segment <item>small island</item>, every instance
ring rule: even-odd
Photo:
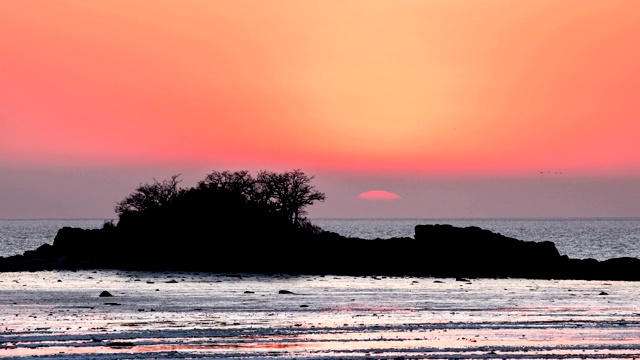
[[[107,221],[101,229],[61,228],[55,238],[53,245],[46,244],[20,255],[0,259],[0,271],[40,271],[44,270],[113,269],[160,271],[202,271],[222,273],[369,275],[471,278],[524,278],[535,279],[640,280],[640,259],[626,257],[599,261],[592,259],[574,259],[560,255],[552,241],[532,242],[519,240],[476,227],[459,228],[448,225],[416,225],[414,238],[397,238],[368,240],[344,236],[323,230],[306,219],[306,207],[326,197],[310,184],[313,178],[298,170],[280,173],[261,171],[254,177],[247,171],[214,171],[192,188],[179,188],[179,174],[169,179],[141,185],[116,205],[117,223]]]

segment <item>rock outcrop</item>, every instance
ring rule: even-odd
[[[217,234],[213,228],[210,235],[197,235],[192,231],[152,232],[152,236],[139,231],[127,233],[114,227],[97,230],[88,230],[65,227],[59,231],[52,245],[45,245],[19,256],[0,258],[0,271],[32,271],[52,269],[119,269],[142,270],[186,270],[220,272],[358,275],[421,276],[464,278],[494,278],[498,277],[548,279],[640,280],[640,260],[635,258],[619,258],[602,261],[591,259],[571,259],[560,254],[552,242],[531,242],[519,240],[476,227],[459,228],[448,225],[417,225],[415,229],[415,238],[402,238],[367,240],[356,238],[349,238],[330,232],[312,233],[308,232],[288,233],[281,236],[259,236],[259,231],[254,228],[249,236]]]

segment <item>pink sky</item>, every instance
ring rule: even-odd
[[[113,204],[140,183],[182,172],[189,186],[213,169],[287,170],[297,168],[315,176],[318,188],[327,193],[327,202],[310,211],[311,216],[511,217],[516,216],[640,216],[640,112],[640,2],[629,0],[415,1],[411,0],[245,1],[173,1],[63,0],[52,2],[24,0],[0,2],[0,217],[113,217]],[[355,196],[371,189],[397,193],[401,198],[378,208],[366,207]]]

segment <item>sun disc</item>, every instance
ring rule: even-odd
[[[364,192],[358,195],[357,198],[367,200],[386,201],[395,200],[400,198],[400,196],[394,193],[382,190],[373,190],[371,191]]]

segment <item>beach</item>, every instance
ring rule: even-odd
[[[640,282],[501,279],[472,279],[393,277],[304,276],[162,272],[100,271],[60,271],[0,273],[0,358],[88,358],[105,359],[138,358],[236,358],[253,359],[281,357],[302,359],[433,358],[640,358]],[[103,291],[108,291],[112,297],[99,297]]]

